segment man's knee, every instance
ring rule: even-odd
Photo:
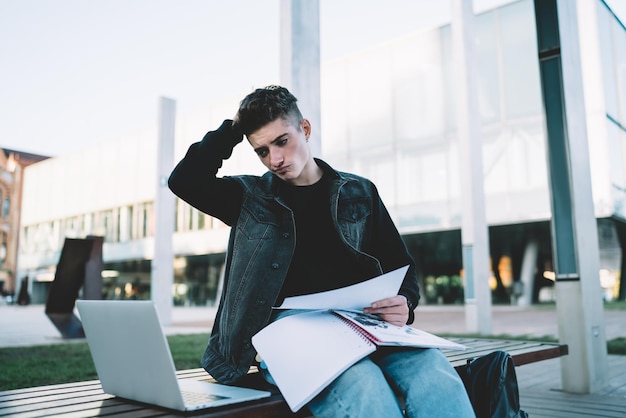
[[[367,393],[372,390],[379,390],[381,386],[387,386],[387,383],[383,374],[379,367],[367,358],[366,358],[353,365],[341,374],[330,386],[330,388],[342,388],[342,391],[348,391],[350,390]]]
[[[339,415],[349,417],[375,416],[396,417],[402,416],[398,401],[379,367],[367,358],[352,366],[344,372],[323,391],[309,404],[309,408],[315,416],[326,417],[324,416],[334,417]]]

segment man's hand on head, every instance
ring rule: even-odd
[[[231,125],[233,129],[234,130],[238,131],[239,129],[239,115],[237,112],[231,121]]]
[[[233,118],[231,122],[231,130],[239,135],[244,135],[241,129],[240,122],[239,113],[237,112]]]
[[[216,132],[219,135],[228,140],[228,141],[233,147],[239,143],[243,140],[243,135],[238,128],[234,121],[226,118]]]
[[[377,315],[382,319],[394,325],[401,326],[405,325],[409,318],[409,309],[406,296],[398,295],[393,297],[380,300],[372,303],[372,305],[364,309],[364,313]]]

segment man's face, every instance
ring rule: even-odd
[[[307,143],[311,130],[310,122],[304,118],[300,123],[300,129],[289,120],[279,118],[267,124],[248,136],[248,140],[264,165],[273,173],[283,180],[294,185],[308,185],[317,180],[310,178],[311,168],[316,166]]]

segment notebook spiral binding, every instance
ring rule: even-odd
[[[331,312],[358,334],[358,335],[370,345],[376,345],[375,343],[379,341],[379,339],[353,322],[345,318],[336,312]]]

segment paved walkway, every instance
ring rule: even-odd
[[[61,335],[57,329],[46,315],[44,305],[30,305],[26,306],[12,305],[0,306],[0,347],[30,346],[35,345],[51,344],[72,342],[73,340],[63,339]],[[216,308],[201,307],[203,308],[173,308],[172,326],[165,326],[164,330],[167,335],[210,332]],[[74,341],[84,341],[82,338]]]

